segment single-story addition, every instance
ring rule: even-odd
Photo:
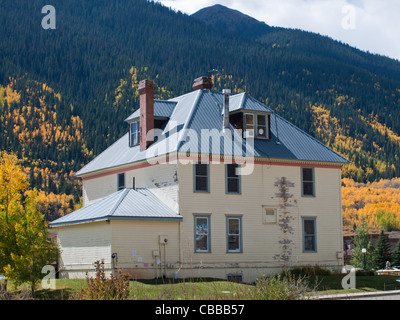
[[[82,278],[94,272],[94,261],[104,259],[106,272],[124,271],[131,274],[133,278],[177,277],[181,278],[208,277],[240,280],[250,282],[265,274],[277,273],[284,268],[305,265],[317,265],[339,270],[343,267],[343,246],[341,192],[341,168],[349,161],[306,133],[273,112],[269,107],[245,93],[231,94],[230,90],[214,91],[210,77],[196,78],[191,92],[169,100],[154,100],[154,82],[145,79],[139,83],[140,107],[125,120],[128,132],[75,174],[82,179],[84,207],[50,223],[50,227],[55,228],[60,247],[59,276],[66,278]]]

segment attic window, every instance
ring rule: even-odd
[[[247,138],[253,137],[259,139],[267,139],[269,138],[268,131],[269,130],[268,126],[267,115],[263,114],[244,113],[244,137]]]
[[[131,123],[129,129],[130,133],[129,138],[130,136],[129,142],[131,147],[139,144],[140,140],[140,122],[139,120]]]

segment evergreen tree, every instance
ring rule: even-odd
[[[368,269],[372,269],[374,265],[373,254],[372,242],[369,233],[368,227],[366,223],[362,221],[362,223],[358,225],[356,229],[358,234],[354,237],[355,247],[353,251],[351,261],[350,260],[351,265],[357,268],[364,268],[364,258],[365,260],[365,267],[368,271]],[[366,249],[368,251],[365,255],[362,253],[362,249]]]
[[[374,258],[375,268],[378,269],[384,269],[386,266],[387,261],[391,262],[390,244],[387,238],[384,233],[384,230],[381,230],[381,232],[378,238],[374,252]]]
[[[392,254],[392,265],[395,266],[400,267],[400,241],[398,241],[396,246]]]

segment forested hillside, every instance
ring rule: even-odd
[[[127,126],[123,121],[138,105],[137,82],[145,77],[155,81],[157,98],[169,98],[190,91],[194,78],[207,74],[208,68],[220,70],[213,77],[217,91],[227,86],[237,92],[244,91],[267,104],[281,115],[351,160],[352,164],[344,169],[344,176],[362,182],[400,176],[400,63],[387,58],[365,53],[328,38],[302,31],[268,27],[268,33],[259,32],[256,38],[235,35],[232,31],[226,32],[186,15],[145,0],[53,0],[49,3],[41,0],[3,0],[0,15],[0,91],[1,125],[0,148],[15,152],[29,170],[32,184],[47,192],[76,195],[80,193],[79,184],[71,175],[126,132]],[[41,25],[42,17],[41,9],[48,3],[56,8],[56,30],[44,30]]]

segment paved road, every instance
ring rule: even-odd
[[[400,290],[395,290],[391,291],[382,291],[362,293],[342,294],[332,295],[320,296],[316,299],[321,300],[400,300]]]

